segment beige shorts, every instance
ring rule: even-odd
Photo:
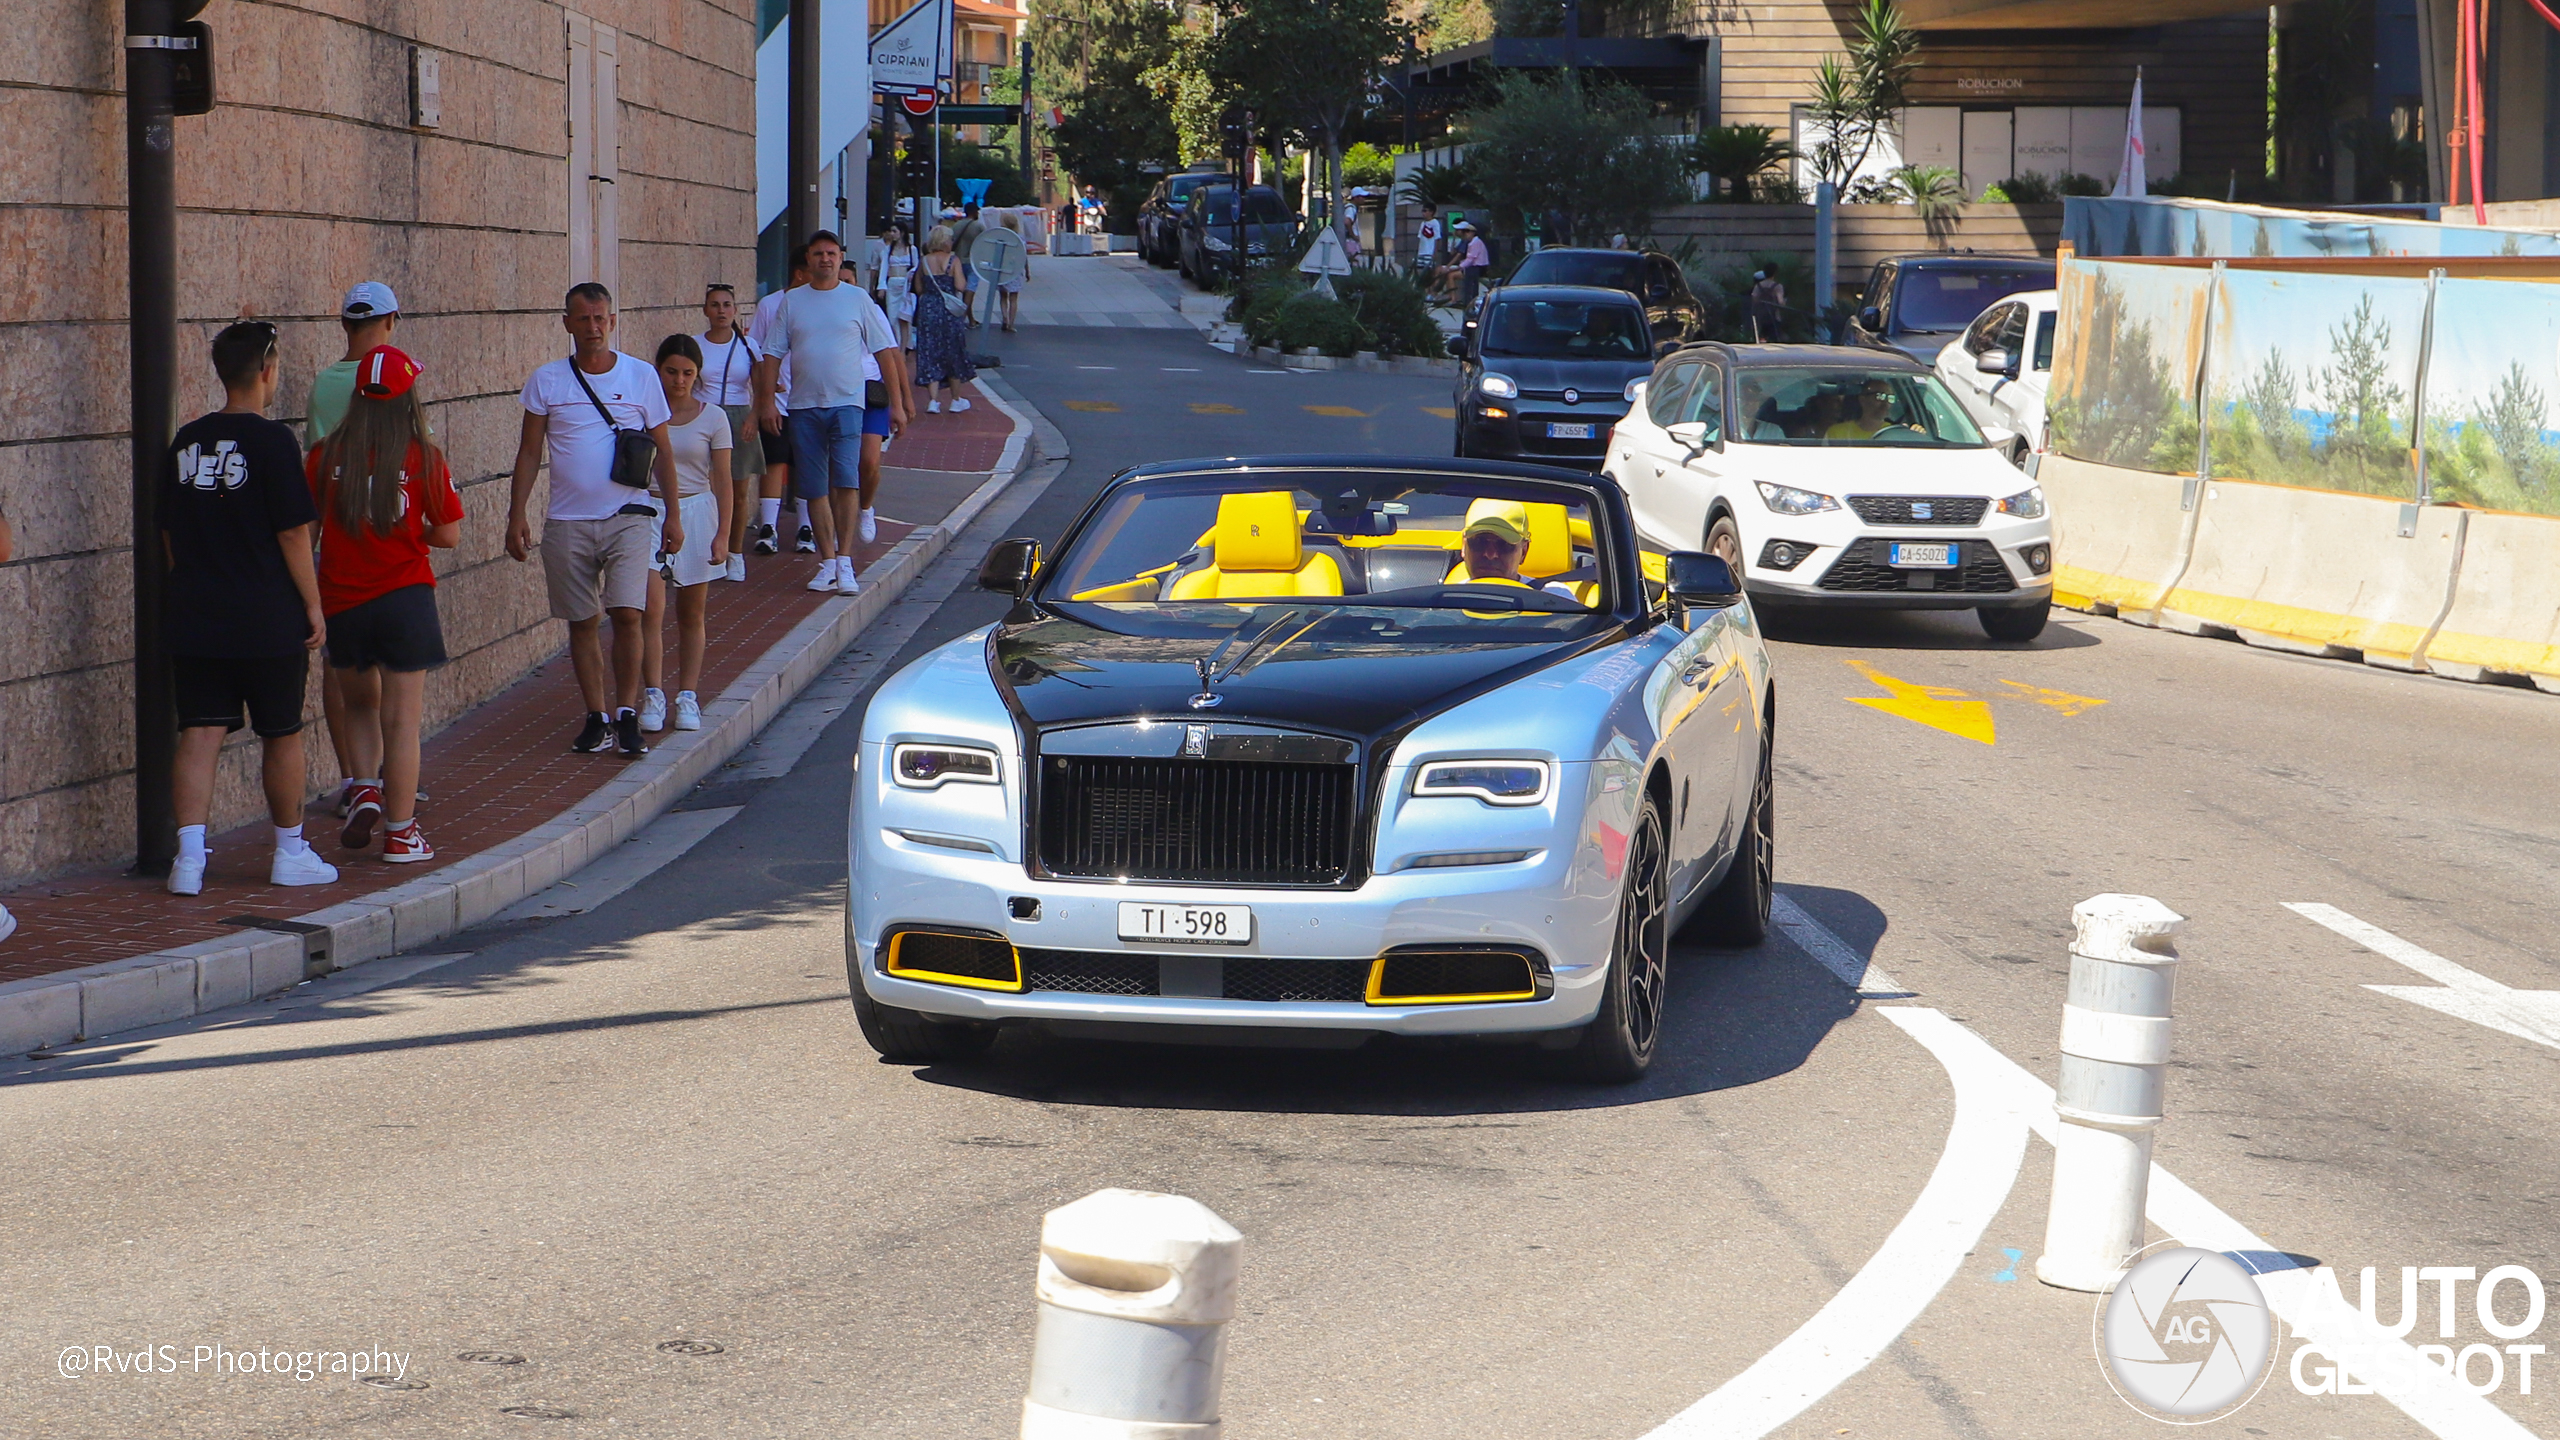
[[[652,515],[620,515],[598,520],[546,520],[541,542],[551,616],[571,623],[592,619],[605,609],[644,609],[649,575],[654,566],[661,523]]]

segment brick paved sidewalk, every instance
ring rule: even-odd
[[[421,788],[431,795],[418,817],[439,852],[429,866],[385,864],[378,835],[365,852],[342,851],[328,796],[306,811],[307,832],[316,849],[340,869],[340,880],[328,886],[281,888],[266,883],[272,836],[263,820],[215,837],[203,895],[171,896],[159,883],[103,868],[73,872],[0,895],[21,922],[17,934],[0,947],[0,983],[37,977],[237,933],[230,917],[291,918],[414,880],[548,823],[620,772],[622,757],[571,753],[582,710],[565,649],[506,690],[457,718],[424,745]],[[985,479],[1002,454],[1012,423],[973,386],[978,401],[968,413],[922,416],[891,449],[884,479],[878,539],[856,553],[864,568],[919,526],[937,523]],[[806,589],[817,559],[786,550],[781,556],[748,558],[748,582],[712,581],[705,671],[698,689],[707,704],[797,624],[832,598]],[[670,681],[676,654],[671,605],[665,651]],[[325,743],[315,716],[312,743]]]

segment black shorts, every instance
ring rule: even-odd
[[[172,656],[175,704],[180,729],[216,727],[232,732],[242,728],[242,713],[245,706],[251,727],[259,737],[276,738],[297,733],[302,728],[308,656],[305,652],[285,657],[231,658]]]
[[[327,618],[327,648],[329,665],[336,669],[380,668],[403,673],[433,669],[447,662],[433,584],[405,586]]]
[[[790,426],[786,415],[784,424],[779,433],[762,433],[762,446],[765,463],[768,468],[777,465],[788,466],[791,462]]]

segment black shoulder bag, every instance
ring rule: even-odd
[[[607,424],[614,437],[609,477],[615,484],[646,492],[652,487],[657,454],[657,444],[648,432],[621,427],[590,385],[573,355],[570,361],[572,374]]]

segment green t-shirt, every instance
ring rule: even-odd
[[[315,448],[344,418],[353,396],[358,366],[358,361],[342,360],[321,369],[313,383],[309,404],[307,446]]]

